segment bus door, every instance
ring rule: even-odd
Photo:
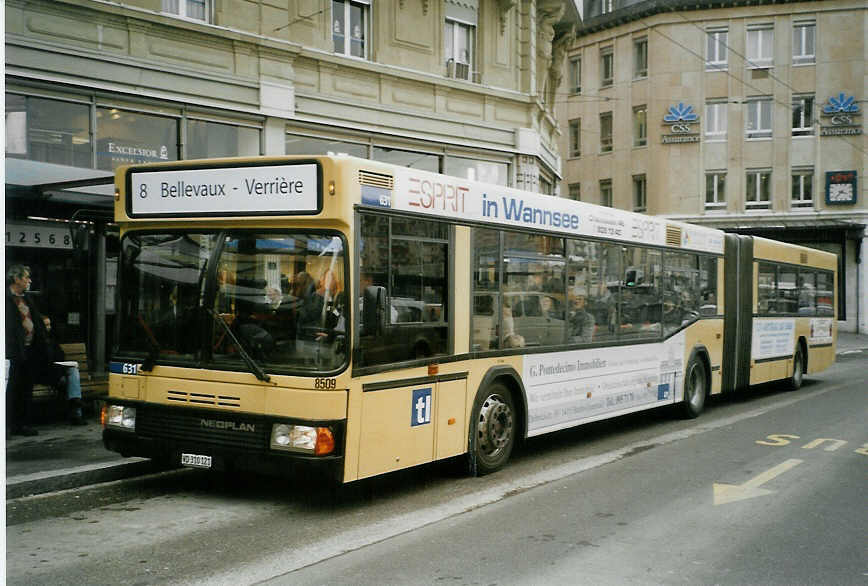
[[[467,373],[459,373],[390,381],[363,383],[359,448],[358,478],[362,478],[464,453],[466,440],[465,419]]]

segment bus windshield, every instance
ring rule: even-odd
[[[344,366],[347,360],[345,263],[343,239],[335,233],[301,233],[289,231],[256,232],[236,230],[214,232],[131,232],[123,237],[121,261],[122,290],[119,308],[118,353],[131,358],[144,358],[146,366],[155,363],[233,370],[312,373],[332,372]]]

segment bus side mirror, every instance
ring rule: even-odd
[[[386,300],[386,291],[385,287],[379,286],[368,286],[363,293],[362,318],[362,324],[361,335],[371,335],[376,336],[381,334],[385,330]]]

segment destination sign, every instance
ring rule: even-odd
[[[319,212],[319,192],[318,169],[316,164],[304,164],[260,166],[243,166],[231,168],[161,169],[129,172],[128,192],[128,209],[130,216],[251,215],[306,214]]]

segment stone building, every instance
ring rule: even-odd
[[[63,341],[88,340],[98,363],[104,360],[111,323],[117,241],[110,225],[113,190],[105,183],[119,164],[222,156],[344,153],[552,194],[561,181],[560,134],[554,112],[564,57],[580,18],[576,0],[6,0],[5,4],[6,192],[7,263],[27,262]]]
[[[562,196],[815,247],[839,254],[839,326],[844,331],[868,332],[868,271],[865,267],[868,186],[864,177],[868,155],[865,108],[868,91],[868,4],[857,0],[716,2],[586,0],[583,22],[564,60],[565,82],[555,103],[562,128],[561,153],[564,158]]]

